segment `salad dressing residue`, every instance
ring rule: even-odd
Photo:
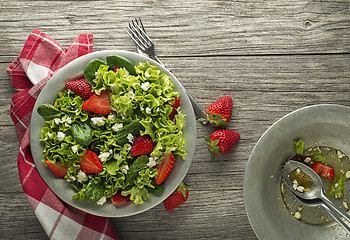
[[[297,212],[300,217],[299,220],[312,225],[327,225],[333,223],[334,219],[321,207],[307,207],[301,204],[294,196],[290,189],[286,185],[282,178],[280,187],[281,189],[282,199],[285,206],[291,214],[295,217]],[[324,162],[328,165],[333,167],[335,172],[335,176],[343,173],[350,170],[350,159],[344,154],[340,151],[334,148],[322,146],[318,147],[312,147],[306,150],[308,154],[315,152],[319,152],[325,158]],[[311,179],[302,172],[297,173],[294,170],[291,174],[291,180],[296,179],[300,185],[304,186],[305,190],[310,189],[312,185]],[[324,185],[324,191],[327,196],[332,183],[332,180],[321,177]],[[331,199],[338,207],[344,208],[343,201],[347,202],[347,194],[343,198],[339,199]],[[345,182],[345,187],[350,190],[350,181]]]

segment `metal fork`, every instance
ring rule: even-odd
[[[140,18],[136,18],[130,22],[125,30],[130,37],[134,42],[139,50],[143,53],[147,55],[151,58],[155,60],[161,65],[165,68],[165,66],[158,58],[155,53],[155,46],[151,39],[149,38],[144,29],[142,22]],[[199,104],[185,88],[184,88],[186,93],[188,96],[192,104],[196,117],[202,120],[201,122],[204,124],[207,124],[207,121],[204,121],[204,119],[207,119],[207,114]]]

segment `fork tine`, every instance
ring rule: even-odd
[[[140,26],[145,33],[146,33],[145,29],[142,22],[140,16],[139,18],[135,18],[136,23]]]
[[[150,47],[150,46],[152,43],[146,40],[144,36],[142,35],[144,35],[141,31],[143,30],[139,28],[140,27],[136,25],[136,26],[129,24],[129,27],[130,29],[133,33],[135,37],[136,38],[137,38],[140,43],[141,44],[146,48]]]
[[[130,28],[129,26],[128,28],[124,28],[127,33],[134,42],[141,50],[145,51],[146,47],[142,43],[140,40],[134,33]]]
[[[136,18],[135,21],[132,21],[132,24],[135,29],[142,39],[146,42],[148,42],[148,44],[153,44],[152,40],[149,38],[145,31],[143,31],[142,27],[138,24]]]

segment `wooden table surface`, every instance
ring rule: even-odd
[[[184,182],[194,187],[187,202],[170,213],[166,212],[162,204],[144,213],[131,217],[110,219],[120,239],[257,239],[249,223],[244,206],[243,193],[243,181],[245,169],[249,156],[258,139],[271,124],[286,114],[301,107],[315,104],[332,103],[350,106],[350,0],[315,1],[307,0],[258,0],[254,1],[210,0],[149,0],[115,1],[102,0],[90,1],[50,1],[0,0],[1,11],[0,18],[2,25],[0,29],[0,110],[1,114],[0,125],[1,160],[0,191],[0,239],[47,239],[45,232],[33,213],[21,188],[16,164],[19,147],[12,122],[9,116],[10,98],[15,93],[5,70],[18,54],[31,31],[36,28],[56,39],[65,49],[78,33],[92,33],[94,37],[94,51],[112,49],[135,51],[135,47],[123,28],[135,17],[141,17],[149,35],[155,41],[158,56],[205,109],[221,96],[230,95],[234,102],[234,112],[228,128],[241,133],[241,140],[231,153],[212,163],[203,138],[215,128],[197,124],[198,136],[194,160]]]

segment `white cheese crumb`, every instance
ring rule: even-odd
[[[145,82],[141,84],[141,88],[145,91],[148,91],[151,86],[152,85],[148,82]]]
[[[101,152],[98,157],[99,158],[101,162],[105,162],[110,155],[110,153],[108,152]]]
[[[300,174],[301,172],[300,168],[297,168],[296,171],[297,174]]]
[[[57,132],[57,137],[59,141],[63,141],[65,137],[65,134],[62,132]]]
[[[104,196],[102,196],[96,203],[99,205],[103,205],[106,201],[106,197]]]
[[[112,126],[112,130],[116,132],[122,129],[123,128],[123,124],[121,123],[117,123]]]
[[[147,114],[150,114],[151,113],[151,109],[149,107],[145,107],[147,108],[145,109]]]
[[[102,117],[93,117],[95,118],[91,118],[92,123],[95,125],[99,126],[103,126],[105,123]]]
[[[69,124],[73,124],[72,123],[71,117],[70,117],[66,115],[62,118],[61,122],[63,122],[61,123],[65,122]]]
[[[86,181],[88,180],[88,176],[83,171],[79,170],[77,174],[78,183],[79,182],[81,183]]]
[[[133,143],[134,139],[134,137],[130,132],[127,136],[128,141],[131,143]]]
[[[112,113],[108,115],[108,119],[111,121],[114,121],[116,117],[116,115]]]
[[[345,175],[347,177],[345,178],[350,178],[350,171],[347,171]]]
[[[61,121],[59,118],[55,118],[54,121],[56,125],[59,125]]]
[[[310,157],[306,157],[304,161],[306,163],[310,163],[312,159]]]
[[[123,157],[119,154],[114,154],[114,158],[117,160],[119,160]]]
[[[337,154],[338,158],[342,158],[345,157],[345,154],[344,154],[340,151],[338,149]]]
[[[133,91],[129,91],[127,94],[130,99],[135,99],[135,95]]]
[[[300,219],[301,218],[301,214],[298,210],[297,212],[295,212],[294,216],[296,219]]]
[[[304,192],[304,186],[297,186],[297,191],[302,192],[300,193]]]
[[[152,167],[156,165],[157,163],[156,162],[157,158],[155,157],[150,157],[149,160],[150,161],[146,164],[150,167]]]
[[[76,145],[72,146],[71,148],[73,152],[73,153],[77,153],[78,149],[78,146]]]
[[[123,172],[121,173],[127,174],[127,173],[129,169],[128,165],[124,165],[119,169]]]
[[[52,133],[48,132],[47,135],[50,139],[52,137]]]

